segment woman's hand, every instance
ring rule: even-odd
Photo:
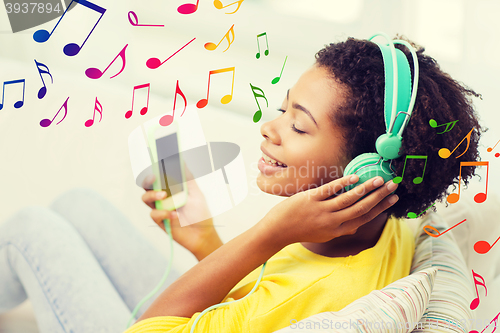
[[[396,203],[398,199],[397,195],[390,195],[398,186],[390,180],[384,186],[382,177],[376,177],[367,181],[351,190],[344,193],[344,187],[356,183],[360,177],[354,175],[350,175],[333,181],[318,188],[298,193],[281,202],[270,211],[262,221],[264,232],[272,234],[274,238],[284,246],[298,242],[325,242],[341,236],[354,234],[360,226],[372,220],[391,206]],[[372,192],[362,199],[368,192]]]
[[[188,190],[188,197],[185,205],[176,211],[158,210],[155,207],[155,201],[166,199],[166,191],[159,191],[147,190],[142,199],[152,210],[150,216],[164,231],[166,229],[162,220],[169,219],[170,221],[173,239],[182,246],[191,252],[200,261],[221,246],[222,242],[219,237],[214,227],[212,218],[201,220],[211,215],[202,192],[194,181],[191,172],[186,168],[185,170],[187,178]],[[144,189],[150,188],[154,180],[154,175],[143,184]],[[183,224],[188,223],[188,225],[181,227],[179,217],[183,222]]]

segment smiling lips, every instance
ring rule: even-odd
[[[279,167],[283,167],[283,168],[287,167],[287,165],[278,161],[275,160],[271,158],[264,153],[262,153],[262,157],[265,163],[272,166]]]

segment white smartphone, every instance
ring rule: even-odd
[[[148,138],[148,143],[153,164],[153,170],[155,177],[155,181],[153,185],[153,190],[162,190],[167,192],[167,196],[165,200],[157,201],[156,208],[159,209],[173,210],[182,207],[187,202],[187,189],[182,156],[179,146],[178,124],[174,121],[173,123],[165,127],[158,124],[150,128],[147,134]]]

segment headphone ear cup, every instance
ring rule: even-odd
[[[359,178],[358,182],[352,185],[347,186],[346,189],[348,191],[374,177],[379,176],[384,179],[384,183],[391,180],[395,177],[389,166],[389,162],[385,161],[379,162],[381,157],[381,156],[375,153],[365,153],[358,156],[351,161],[346,167],[344,172],[344,176],[349,175],[356,174]]]

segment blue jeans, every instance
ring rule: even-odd
[[[4,222],[0,222],[0,313],[10,310],[29,298],[32,303],[40,332],[45,333],[90,333],[116,333],[123,332],[132,311],[139,301],[158,284],[166,269],[168,260],[151,244],[147,241],[125,216],[97,193],[84,189],[74,189],[60,196],[49,208],[39,207],[26,207]],[[141,315],[165,288],[180,275],[172,270],[169,277],[158,293],[143,305],[137,316]]]

